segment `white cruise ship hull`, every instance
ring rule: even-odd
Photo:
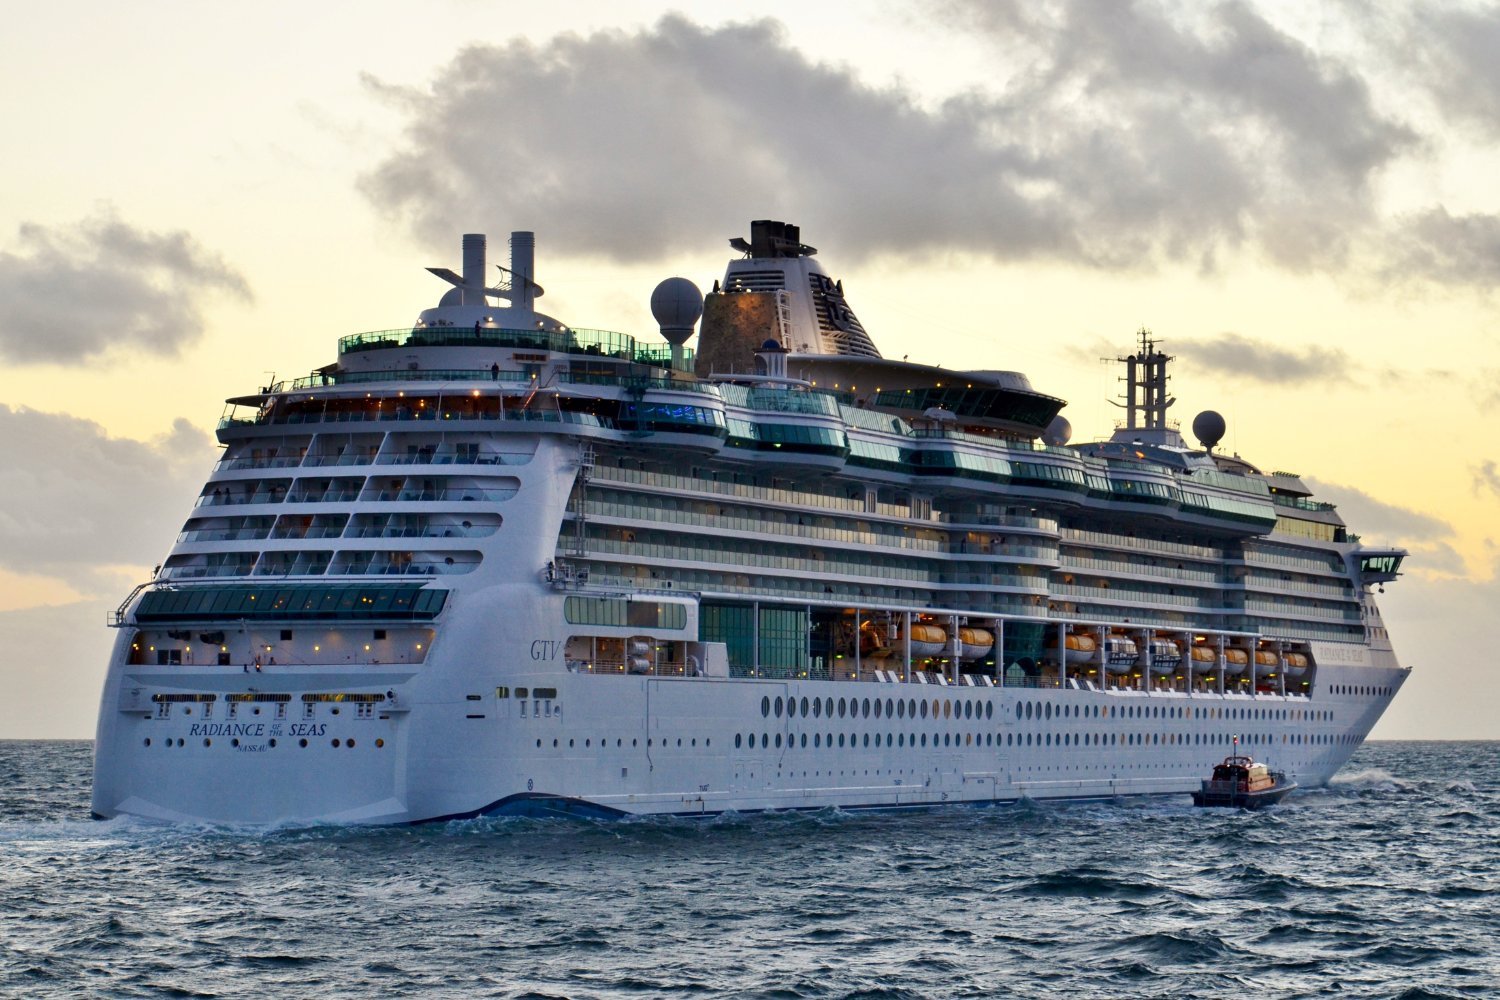
[[[878,809],[1188,794],[1238,736],[1243,750],[1275,763],[1302,787],[1323,785],[1353,753],[1407,676],[1388,654],[1367,665],[1321,668],[1320,682],[1349,693],[1307,697],[835,681],[596,676],[531,659],[534,637],[496,635],[495,649],[526,649],[525,659],[475,670],[472,657],[437,648],[421,673],[376,669],[359,674],[277,666],[247,675],[238,667],[185,671],[148,667],[119,672],[107,691],[99,725],[94,812],[103,817],[127,814],[166,822],[392,824],[492,815],[689,815],[821,808]],[[206,720],[181,709],[162,719],[131,692],[286,693],[354,689],[400,692],[381,711],[360,718],[343,703],[321,703],[313,720],[281,719],[261,702],[262,714]],[[516,697],[520,688],[550,692],[546,698]]]

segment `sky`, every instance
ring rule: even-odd
[[[1302,473],[1369,544],[1404,544],[1412,553],[1381,605],[1410,682],[1372,734],[1377,738],[1500,739],[1500,678],[1488,652],[1500,602],[1500,301],[1500,7],[1495,4],[953,0],[725,3],[581,2],[138,3],[0,1],[0,628],[0,738],[91,737],[111,636],[105,618],[166,554],[217,454],[213,431],[225,399],[332,362],[339,335],[405,326],[447,288],[422,268],[460,265],[459,235],[487,231],[496,258],[511,230],[535,230],[543,310],[571,325],[655,337],[648,295],[659,279],[680,274],[708,289],[753,218],[797,222],[885,355],[949,367],[1024,370],[1040,390],[1066,398],[1075,441],[1108,436],[1116,419],[1117,357],[1144,325],[1174,358],[1175,419],[1213,408],[1228,419],[1224,446],[1265,468]]]

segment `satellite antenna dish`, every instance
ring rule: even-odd
[[[1063,416],[1057,415],[1051,421],[1042,436],[1044,443],[1051,447],[1058,447],[1067,444],[1071,438],[1072,430],[1070,422]]]
[[[1192,429],[1194,434],[1207,452],[1212,452],[1213,448],[1219,444],[1226,430],[1226,424],[1222,415],[1215,411],[1205,410],[1197,415],[1193,420]]]

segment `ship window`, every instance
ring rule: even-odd
[[[781,696],[779,696],[775,699],[774,706],[774,712],[777,718],[780,718],[783,712],[783,700]]]
[[[846,711],[846,699],[841,697],[838,701],[838,714],[840,718],[845,717]]]
[[[816,698],[812,700],[812,713],[815,718],[821,717],[821,699]]]
[[[925,719],[928,713],[927,704],[925,699],[920,702],[920,716]]]
[[[769,717],[770,711],[770,701],[769,696],[763,696],[761,706],[762,718]]]
[[[834,710],[832,697],[824,698],[824,709],[825,715],[831,718]]]

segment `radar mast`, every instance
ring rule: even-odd
[[[1177,401],[1166,392],[1169,379],[1166,364],[1174,358],[1157,350],[1155,341],[1149,329],[1144,327],[1137,332],[1140,347],[1134,355],[1114,359],[1126,365],[1126,390],[1121,397],[1124,401],[1121,405],[1127,410],[1125,430],[1169,430],[1165,411]]]

